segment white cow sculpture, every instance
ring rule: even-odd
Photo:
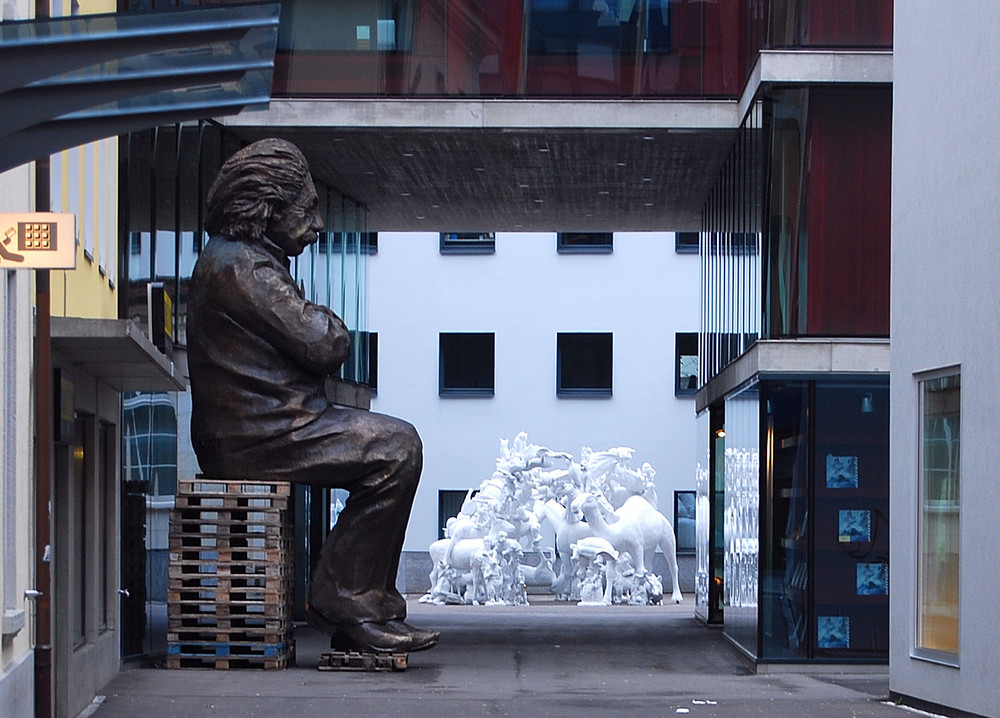
[[[663,596],[662,579],[649,571],[649,561],[658,547],[662,550],[672,575],[672,601],[681,603],[676,558],[676,542],[671,524],[656,507],[655,472],[647,462],[638,472],[628,465],[634,450],[621,446],[597,453],[584,446],[579,463],[569,454],[530,444],[522,431],[512,442],[502,440],[494,474],[469,493],[458,516],[448,519],[445,538],[431,544],[430,589],[421,602],[527,605],[527,585],[546,587],[561,600],[577,600],[593,606],[614,603],[659,604]],[[556,547],[541,547],[541,525],[547,521],[556,536]],[[520,565],[525,550],[540,552],[541,562],[536,566]]]

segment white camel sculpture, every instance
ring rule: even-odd
[[[559,571],[550,588],[559,599],[567,599],[573,594],[573,580],[575,576],[572,565],[572,545],[583,539],[594,535],[592,528],[555,499],[549,499],[543,503],[542,509],[545,517],[556,533],[556,547],[559,557]]]
[[[672,601],[679,604],[683,599],[679,588],[676,558],[676,542],[670,522],[644,498],[640,496],[629,497],[616,513],[602,505],[592,493],[582,493],[574,500],[573,507],[584,514],[595,535],[606,539],[620,552],[628,552],[632,558],[638,578],[647,574],[646,556],[652,557],[657,547],[661,548],[667,561],[672,580]]]
[[[671,574],[672,586],[671,602],[680,603],[684,600],[679,587],[678,568],[676,558],[676,540],[673,527],[668,519],[642,496],[632,496],[616,512],[621,521],[626,521],[639,527],[644,546],[644,556],[652,557],[657,547],[661,549]]]

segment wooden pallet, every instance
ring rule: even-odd
[[[254,481],[179,479],[175,507],[185,509],[224,509],[228,510],[267,509],[286,510],[290,508],[293,495],[289,484],[285,482],[262,482]]]
[[[168,633],[168,668],[284,668],[294,662],[292,610],[294,563],[292,492],[288,483],[201,479],[180,479],[174,508],[170,513],[168,586],[167,595]]]
[[[214,613],[190,613],[177,615],[169,619],[168,627],[170,632],[193,631],[239,632],[240,631],[265,633],[269,635],[276,634],[286,636],[292,635],[293,627],[293,621],[290,612],[284,616],[239,615],[235,616],[219,616]]]
[[[171,652],[169,646],[166,664],[168,669],[193,668],[200,668],[220,670],[244,669],[283,670],[295,664],[295,648],[293,644],[282,652],[271,655],[241,654],[218,655],[211,651],[199,654],[191,653],[183,653],[179,651]]]
[[[181,580],[196,577],[216,577],[220,579],[225,578],[255,576],[278,579],[292,579],[294,574],[294,567],[290,559],[287,563],[256,562],[237,564],[227,564],[216,561],[204,562],[194,561],[182,563],[172,561],[168,567],[168,576],[170,580]]]
[[[319,671],[405,671],[408,665],[408,653],[396,653],[382,654],[366,652],[342,651],[332,651],[320,655],[317,667]]]

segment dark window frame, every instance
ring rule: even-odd
[[[469,493],[469,489],[438,489],[438,539],[444,539],[447,523],[450,518],[455,517],[459,514],[465,502],[465,498]]]
[[[439,396],[450,398],[489,398],[495,395],[495,334],[491,332],[439,332]],[[487,357],[485,349],[486,341],[488,337],[489,351]],[[483,344],[478,347],[473,345],[479,340]],[[465,347],[459,346],[463,341],[462,337],[466,343]],[[469,355],[462,358],[463,353]]]
[[[450,233],[442,232],[439,236],[439,250],[441,254],[467,255],[478,254],[495,254],[495,232],[478,233],[472,232],[454,232]]]
[[[556,359],[556,396],[562,398],[609,398],[613,396],[613,378],[614,374],[613,351],[613,332],[559,332],[557,336]],[[590,367],[580,367],[580,357],[589,359]],[[574,366],[570,364],[570,351],[576,361]],[[606,356],[595,356],[598,351],[602,354],[606,352]],[[591,376],[591,381],[586,381],[588,372]],[[587,355],[588,350],[595,353]],[[589,341],[592,345],[586,346]]]
[[[562,254],[611,254],[614,250],[614,232],[558,232],[557,237],[557,253]]]
[[[700,243],[700,232],[675,232],[675,252],[679,254],[698,254]]]
[[[696,554],[697,536],[694,536],[690,545],[681,543],[681,533],[679,529],[680,508],[680,499],[682,495],[689,495],[696,512],[697,502],[697,492],[694,490],[674,490],[673,513],[673,526],[676,539],[676,555],[692,555]]]
[[[698,391],[698,378],[699,336],[697,332],[677,332],[675,336],[674,366],[675,372],[675,396],[692,396]],[[693,376],[688,375],[695,380],[693,387],[683,381],[681,367],[681,360],[682,356],[694,356],[696,372]],[[689,343],[693,341],[693,347]]]

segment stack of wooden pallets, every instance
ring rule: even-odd
[[[295,653],[292,619],[293,562],[293,494],[288,483],[197,478],[179,481],[175,507],[170,514],[168,609],[168,668],[248,668],[281,669],[293,664]]]

